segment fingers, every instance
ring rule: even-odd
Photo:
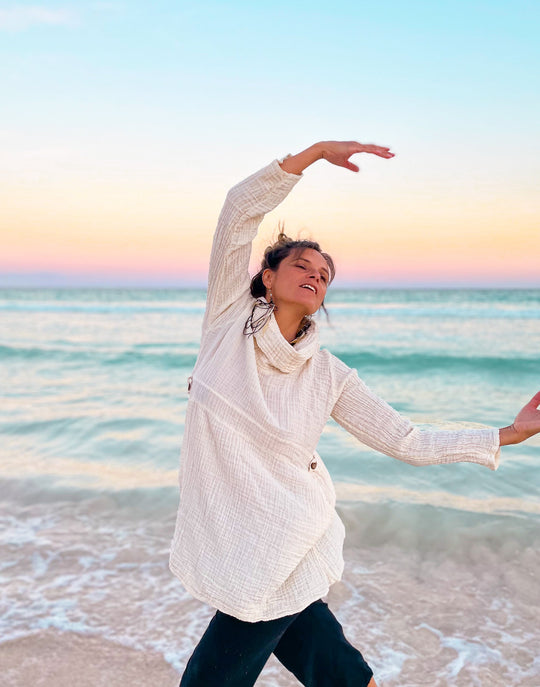
[[[540,391],[533,396],[533,397],[526,405],[525,407],[529,407],[533,409],[537,409],[540,404]]]
[[[374,154],[382,157],[389,158],[394,157],[394,153],[391,152],[389,147],[372,144],[364,144],[357,141],[328,141],[323,144],[327,148],[327,153],[337,155],[344,154],[348,157],[356,153],[363,153]]]
[[[355,172],[359,172],[359,167],[351,162],[348,158],[357,153],[365,153],[377,155],[386,159],[390,159],[394,157],[394,153],[391,152],[389,148],[370,144],[363,144],[355,143],[352,150],[347,151],[348,153],[346,162],[344,166],[348,169]]]
[[[362,150],[358,152],[365,152],[377,155],[384,158],[389,159],[395,156],[390,150],[390,148],[382,146],[378,146],[373,144],[367,144],[362,146]]]

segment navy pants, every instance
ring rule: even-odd
[[[359,652],[346,639],[341,626],[326,604],[322,600],[318,600],[299,613],[269,621],[245,622],[224,613],[217,611],[191,657],[180,682],[180,687],[253,687],[271,653],[307,687],[367,687],[373,673]]]

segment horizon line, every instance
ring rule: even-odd
[[[0,271],[0,289],[57,289],[61,288],[72,289],[176,289],[207,289],[207,278],[196,274],[186,275],[182,278],[150,274],[146,275],[125,273],[117,275],[90,272],[77,275],[72,272],[34,271]],[[338,276],[331,286],[331,290],[344,289],[530,289],[540,289],[540,274],[536,279],[529,275],[508,277],[495,281],[486,275],[475,277],[462,274],[453,278],[446,275],[435,280],[432,275],[419,275],[415,277],[402,275],[400,279],[389,279],[382,276],[377,279],[372,276],[369,280],[356,279],[345,276]]]
[[[121,283],[59,283],[55,284],[47,283],[3,283],[0,277],[0,291],[19,290],[103,290],[160,291],[207,290],[207,283]],[[540,284],[528,284],[458,283],[429,283],[425,282],[411,283],[357,283],[343,283],[332,285],[327,295],[331,295],[333,292],[349,290],[491,290],[534,290],[540,290]]]

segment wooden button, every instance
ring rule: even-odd
[[[313,470],[315,470],[317,466],[317,461],[312,461],[310,465],[310,468]]]

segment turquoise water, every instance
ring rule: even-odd
[[[183,414],[187,400],[186,381],[196,359],[205,295],[203,291],[23,290],[0,292],[0,371],[3,378],[1,431],[4,438],[3,467],[15,479],[39,472],[45,462],[50,486],[65,484],[75,489],[90,486],[93,478],[102,490],[122,488],[113,478],[125,472],[136,488],[145,489],[144,477],[138,483],[135,467],[153,471],[153,485],[169,486],[170,471],[176,470],[183,429]],[[540,291],[336,291],[327,297],[330,319],[321,318],[321,343],[357,371],[373,390],[415,422],[446,426],[448,422],[469,422],[498,426],[510,424],[516,412],[540,386]],[[405,488],[419,492],[441,488],[466,497],[492,496],[517,498],[526,504],[537,504],[540,491],[540,465],[534,458],[538,451],[537,441],[504,450],[504,476],[470,465],[432,467],[420,471],[365,449],[330,421],[319,448],[337,482]],[[99,470],[106,465],[111,474]]]
[[[189,607],[192,637],[201,632],[209,611],[201,606],[195,615],[190,600],[167,570],[167,552],[177,501],[177,471],[187,399],[186,382],[196,359],[205,295],[203,290],[20,290],[0,290],[0,519],[0,581],[8,583],[10,593],[0,607],[0,636],[16,638],[46,627],[93,632],[161,650],[174,665],[181,666],[190,644],[179,640],[175,618]],[[431,618],[418,618],[416,628],[457,653],[455,669],[463,655],[479,657],[467,679],[472,685],[483,670],[505,666],[522,681],[503,684],[540,684],[540,666],[533,661],[540,653],[534,622],[526,613],[540,605],[539,584],[531,574],[540,561],[540,439],[504,449],[497,473],[472,464],[415,468],[366,449],[330,420],[318,447],[335,481],[341,514],[347,525],[348,565],[335,602],[354,629],[359,607],[367,614],[374,601],[366,600],[365,590],[374,583],[373,594],[397,595],[390,606],[406,602],[419,578],[419,566],[437,565],[442,582],[466,583],[473,574],[482,605],[475,610],[500,653],[501,642],[509,651],[498,658],[471,650],[472,637],[450,637],[438,624],[435,598]],[[421,426],[508,426],[521,406],[540,388],[540,290],[336,290],[327,296],[329,320],[321,316],[321,343],[353,367],[376,393]],[[390,619],[377,629],[373,661],[387,684],[400,684],[414,649],[395,642],[398,629]],[[486,561],[504,571],[505,623],[496,625],[500,607],[490,611],[494,586],[501,593],[501,582],[485,579]],[[128,578],[133,607],[151,614],[143,624],[122,622],[126,612],[114,596]],[[372,582],[365,561],[372,562],[371,572],[384,563],[384,581]],[[452,678],[440,667],[441,680]],[[479,628],[476,614],[470,627]]]

